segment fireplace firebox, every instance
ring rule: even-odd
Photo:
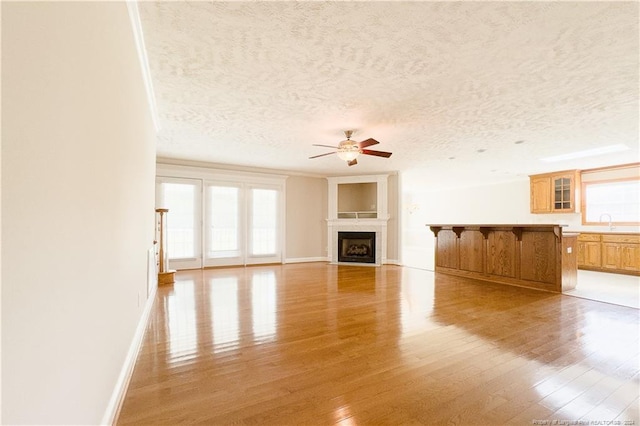
[[[368,263],[375,263],[376,251],[375,245],[376,233],[374,232],[338,232],[338,261],[341,262]]]

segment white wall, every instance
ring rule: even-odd
[[[402,221],[402,265],[431,270],[434,270],[434,237],[427,224],[465,224],[526,223],[534,220],[529,212],[529,185],[528,180],[515,181],[501,184],[449,189],[437,191],[420,192],[422,182],[411,173],[403,173],[401,179]]]
[[[530,214],[530,191],[528,178],[490,185],[464,187],[425,192],[419,190],[423,183],[418,175],[413,173],[403,173],[401,177],[402,227],[402,265],[430,270],[434,270],[434,236],[427,225],[432,224],[556,224],[567,225],[564,231],[585,231],[598,232],[607,231],[607,227],[582,226],[580,213],[548,214]],[[639,232],[637,227],[620,227],[614,231],[625,232]]]
[[[154,237],[154,205],[155,139],[126,4],[122,2],[2,3],[2,414],[2,424],[97,424],[103,418],[140,318],[146,298],[147,254]]]

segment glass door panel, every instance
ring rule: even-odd
[[[157,206],[168,209],[167,218],[167,249],[170,269],[181,269],[198,268],[202,267],[201,255],[200,198],[201,185],[199,180],[177,179],[163,179],[158,183]]]
[[[250,188],[250,219],[248,224],[249,246],[249,255],[246,263],[272,263],[281,261],[279,238],[279,191],[275,189],[263,188]]]
[[[244,264],[244,237],[242,191],[241,186],[209,184],[205,196],[206,200],[205,241],[205,266],[216,266]]]

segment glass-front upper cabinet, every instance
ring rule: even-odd
[[[573,205],[571,197],[572,181],[571,177],[561,176],[563,177],[553,178],[554,192],[554,200],[553,209],[557,211],[560,210],[571,210]]]

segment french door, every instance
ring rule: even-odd
[[[200,268],[204,266],[221,266],[269,263],[280,263],[282,259],[283,225],[284,203],[282,186],[228,181],[211,181],[199,179],[165,178],[159,177],[157,183],[157,206],[170,209],[167,215],[167,249],[169,260],[169,267],[173,269],[185,269]]]
[[[281,248],[282,221],[280,217],[282,212],[281,199],[281,191],[278,187],[260,186],[238,183],[207,182],[205,190],[205,247],[204,266],[243,265],[265,263],[278,263],[282,261]]]
[[[202,181],[197,179],[167,178],[157,178],[156,205],[168,209],[166,234],[169,269],[190,269],[202,267],[202,250],[201,225]]]

